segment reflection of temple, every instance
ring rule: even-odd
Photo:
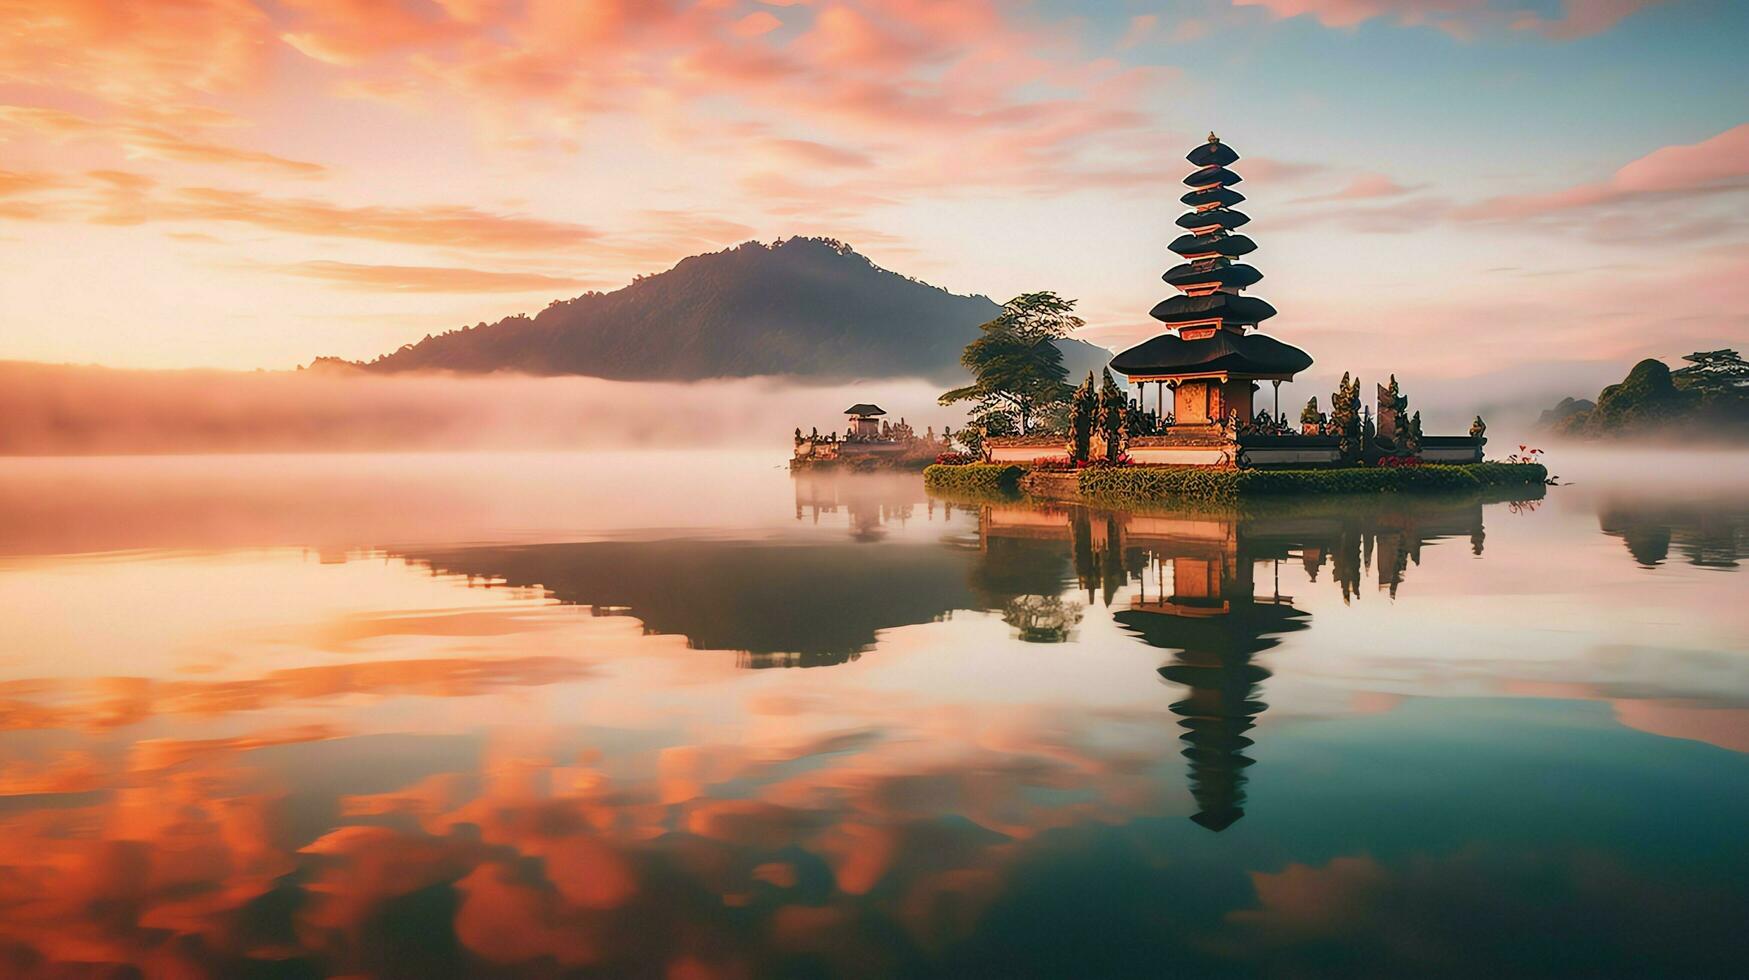
[[[1244,751],[1254,743],[1247,734],[1267,705],[1255,695],[1270,671],[1252,661],[1255,655],[1276,645],[1276,635],[1306,628],[1305,615],[1274,587],[1266,597],[1258,597],[1254,579],[1258,558],[1277,556],[1252,554],[1237,519],[1144,519],[1132,532],[1132,541],[1147,541],[1152,552],[1153,593],[1145,576],[1139,594],[1113,618],[1149,645],[1177,651],[1172,662],[1158,669],[1163,678],[1186,686],[1187,696],[1170,707],[1180,718],[1191,793],[1199,809],[1191,819],[1210,830],[1221,831],[1244,815],[1244,769],[1254,762]]]
[[[915,475],[898,473],[872,473],[844,479],[830,472],[799,471],[793,478],[795,498],[795,519],[819,524],[822,516],[843,513],[847,516],[853,536],[859,540],[874,540],[884,536],[889,525],[902,526],[912,518],[920,497],[933,515],[934,501],[920,492]]]
[[[1278,586],[1281,563],[1298,560],[1313,580],[1327,562],[1346,599],[1359,593],[1363,570],[1376,567],[1379,587],[1394,593],[1426,542],[1452,536],[1467,537],[1478,554],[1483,540],[1480,502],[1376,501],[1313,512],[1288,510],[1250,514],[1159,514],[1103,512],[1068,506],[1037,508],[1018,506],[985,508],[980,522],[984,553],[1012,560],[1017,552],[1029,555],[1042,580],[1025,584],[1039,593],[1051,587],[1050,574],[1061,575],[1066,559],[1087,602],[1113,605],[1121,589],[1130,596],[1112,618],[1147,645],[1173,652],[1171,661],[1158,669],[1162,677],[1187,689],[1170,708],[1179,718],[1197,824],[1219,832],[1244,816],[1244,771],[1255,761],[1246,753],[1257,718],[1266,708],[1259,688],[1271,673],[1254,658],[1278,645],[1280,636],[1310,627],[1309,619]],[[1269,575],[1265,585],[1256,581],[1260,569]]]
[[[1680,501],[1665,499],[1610,499],[1599,508],[1599,528],[1607,534],[1621,538],[1636,562],[1649,569],[1664,564],[1673,546],[1692,565],[1710,568],[1736,568],[1743,557],[1749,554],[1749,506],[1737,497]]]

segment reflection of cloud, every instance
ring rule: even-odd
[[[1225,940],[1236,957],[1272,972],[1290,971],[1312,954],[1331,975],[1501,975],[1502,967],[1528,975],[1727,974],[1739,942],[1740,917],[1730,901],[1689,880],[1684,870],[1660,865],[1633,868],[1605,855],[1556,846],[1526,851],[1481,847],[1451,854],[1387,860],[1367,855],[1340,856],[1321,866],[1293,863],[1278,872],[1254,872],[1257,906],[1228,914],[1235,933]]]
[[[575,680],[585,675],[588,667],[573,658],[552,656],[531,656],[508,658],[455,658],[374,661],[285,669],[254,678],[224,681],[166,681],[143,678],[105,678],[87,682],[34,682],[10,703],[5,727],[110,729],[135,724],[159,715],[217,715],[266,710],[290,703],[354,696],[470,697],[509,687],[536,686]],[[160,760],[198,749],[195,744],[174,742],[153,749],[149,759]],[[215,748],[256,747],[215,744]],[[7,685],[17,692],[22,685]]]

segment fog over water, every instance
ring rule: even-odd
[[[842,409],[859,401],[880,404],[894,421],[903,416],[918,429],[963,424],[963,410],[936,404],[942,385],[920,380],[814,383],[778,378],[754,378],[687,383],[610,381],[596,378],[505,375],[375,375],[345,372],[136,371],[90,367],[0,363],[0,455],[574,448],[685,446],[785,447],[794,428],[843,431]]]
[[[869,401],[922,430],[964,424],[964,406],[939,406],[942,383],[915,379],[822,382],[775,377],[689,382],[626,382],[575,376],[405,374],[379,375],[341,370],[254,373],[210,370],[147,371],[0,361],[0,455],[37,455],[435,450],[691,447],[784,447],[793,429],[843,430],[843,407]],[[1465,433],[1477,411],[1486,414],[1497,447],[1529,430],[1536,411],[1521,402],[1495,415],[1496,396],[1467,383],[1403,380],[1405,389],[1430,434]],[[1303,382],[1282,386],[1279,406],[1292,422],[1313,393],[1327,412],[1329,389]],[[1265,384],[1258,394],[1258,408],[1273,410],[1275,393]],[[1381,378],[1363,378],[1367,403]]]

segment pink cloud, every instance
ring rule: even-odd
[[[1535,32],[1553,40],[1567,40],[1594,35],[1608,30],[1630,15],[1664,0],[1565,0],[1562,15],[1549,20],[1525,6],[1515,9],[1502,8],[1485,0],[1232,0],[1234,7],[1261,6],[1277,19],[1310,16],[1326,27],[1351,28],[1375,19],[1386,19],[1404,27],[1433,27],[1465,40],[1482,31],[1514,30]]]
[[[1749,188],[1749,122],[1694,144],[1665,146],[1620,168],[1606,180],[1544,194],[1495,197],[1455,212],[1456,217],[1469,220],[1512,220],[1552,215],[1648,198],[1698,195]]]
[[[1403,185],[1387,175],[1378,173],[1357,174],[1344,188],[1331,193],[1300,198],[1296,203],[1363,200],[1396,197],[1411,193],[1414,188]]]

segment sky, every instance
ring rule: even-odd
[[[959,292],[1005,297],[1044,288],[1079,300],[1085,338],[1118,350],[1157,332],[1146,311],[1162,298],[1188,151],[1212,129],[1239,152],[1261,295],[1281,311],[1265,331],[1309,350],[1324,372],[1396,373],[1443,391],[1617,379],[1634,359],[1749,343],[1749,11],[1736,0],[1183,0],[1161,3],[832,0],[0,0],[0,358],[135,367],[291,368],[321,354],[364,359],[443,330],[526,311],[748,240],[819,234],[847,241],[879,264]]]

